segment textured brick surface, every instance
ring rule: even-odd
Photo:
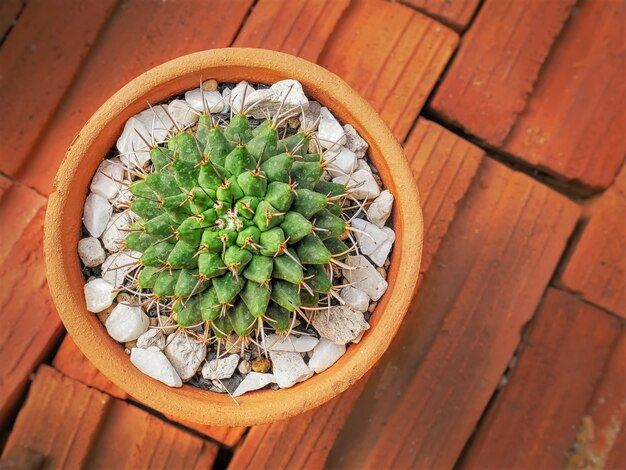
[[[4,450],[4,455],[16,446],[26,446],[44,455],[46,459],[45,468],[80,468],[101,469],[119,468],[122,463],[127,468],[209,468],[214,462],[217,452],[217,446],[194,436],[163,422],[143,411],[64,376],[47,366],[41,366],[31,386],[26,403],[21,410]]]
[[[494,145],[502,144],[517,116],[523,109],[541,67],[564,23],[575,0],[486,0],[462,41],[460,48],[437,91],[431,104],[432,109],[448,121],[455,123],[466,131]]]
[[[117,0],[30,0],[24,10],[19,21],[0,50],[0,116],[0,135],[4,141],[0,161],[0,171],[15,176],[32,151],[39,146],[41,136],[95,40]]]
[[[451,1],[447,0],[403,0],[403,2],[449,25],[459,32],[466,28],[474,13],[479,6],[480,0],[455,0]]]
[[[24,5],[24,0],[5,0],[0,3],[0,41],[4,37],[12,26],[14,26],[17,17]]]
[[[306,1],[280,0],[261,0],[256,3],[252,12],[245,22],[234,43],[238,47],[254,47],[275,50],[295,55],[314,62],[317,60],[329,36],[334,30],[337,22],[348,5],[350,0],[310,0]]]
[[[626,318],[626,216],[626,166],[620,173],[614,185],[589,206],[590,218],[580,238],[573,248],[573,252],[567,261],[560,282],[569,289],[580,293],[587,300]]]
[[[624,37],[625,2],[584,0],[580,3],[578,12],[565,27],[543,69],[525,109],[520,115],[504,145],[504,149],[527,162],[568,179],[576,180],[595,188],[605,188],[610,185],[626,154],[626,140],[623,133],[626,128],[626,83],[624,79],[626,48]]]
[[[390,349],[381,361],[356,405],[329,458],[330,464],[340,467],[450,468],[454,464],[494,390],[520,338],[520,328],[532,315],[563,251],[578,217],[579,209],[575,204],[522,174],[514,172],[490,159],[485,158],[429,270],[422,281],[412,307]]]
[[[21,175],[24,181],[46,195],[50,191],[54,176],[72,139],[88,119],[107,98],[129,81],[154,66],[183,55],[203,50],[229,46],[253,0],[214,0],[208,5],[204,0],[192,0],[184,2],[184,8],[180,2],[152,2],[139,0],[121,3],[103,32],[54,119],[40,143],[39,150]]]
[[[556,290],[549,290],[529,333],[523,342],[519,360],[510,374],[508,384],[501,390],[478,431],[462,466],[468,469],[503,468],[516,469],[541,468],[560,468],[574,438],[577,426],[592,396],[595,385],[602,375],[604,365],[620,332],[619,321],[588,305],[569,294]],[[609,392],[619,392],[615,388]]]
[[[373,0],[352,2],[342,17],[321,56],[320,63],[343,78],[376,108],[400,141],[404,140],[422,107],[455,48],[458,41],[457,33],[405,5]]]
[[[126,393],[110,381],[93,366],[93,364],[83,355],[69,335],[65,337],[54,359],[53,363],[54,367],[65,375],[75,380],[102,391],[117,398],[124,399],[129,398]],[[202,425],[183,421],[180,421],[181,424],[228,446],[234,446],[240,439],[246,428],[243,427],[231,428]],[[168,416],[168,419],[176,420]]]

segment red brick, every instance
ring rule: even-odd
[[[214,462],[217,452],[217,446],[193,436],[162,421],[139,409],[79,383],[60,374],[48,366],[42,366],[35,377],[26,402],[19,415],[4,450],[4,455],[16,446],[26,446],[46,456],[46,468],[118,468],[122,462],[128,468],[209,468]]]
[[[337,22],[348,5],[349,0],[261,0],[257,2],[238,35],[234,45],[238,47],[251,47],[275,50],[298,56],[311,61],[316,62],[329,36],[335,28]]]
[[[9,415],[25,388],[30,374],[55,345],[62,331],[61,323],[54,307],[47,288],[43,258],[43,224],[45,199],[19,184],[14,184],[3,197],[0,206],[0,280],[0,303],[3,307],[0,323],[0,378],[0,427]]]
[[[464,197],[476,173],[485,152],[437,124],[420,117],[408,138],[405,147],[405,155],[410,164],[419,189],[424,220],[424,244],[420,272],[427,271],[455,215],[459,201]]]
[[[590,218],[566,265],[560,281],[566,288],[579,293],[587,300],[612,312],[626,318],[626,216],[626,166],[621,172],[614,185],[589,206]]]
[[[611,357],[603,370],[602,378],[596,389],[586,414],[582,419],[577,431],[572,454],[567,458],[568,468],[578,468],[589,467],[610,469],[624,467],[626,463],[626,370],[626,333],[622,333],[614,348]]]
[[[412,306],[392,345],[376,368],[329,457],[329,466],[353,468],[373,467],[420,468],[449,468],[453,466],[489,400],[519,340],[521,326],[530,319],[555,268],[579,215],[579,209],[575,204],[523,174],[515,172],[490,159],[484,159],[481,166],[418,290]]]
[[[291,419],[264,425],[252,427],[243,442],[236,450],[228,468],[233,470],[247,468],[302,469],[312,470],[324,468],[325,461],[335,439],[366,382],[368,374],[344,393],[318,408]]]
[[[12,180],[3,175],[0,174],[0,204],[2,200],[2,198],[7,191],[11,186],[12,184]]]
[[[458,35],[452,30],[408,7],[400,4],[373,0],[352,2],[342,17],[321,56],[319,63],[342,77],[376,108],[399,140],[403,141],[411,128],[427,98],[458,43]]]
[[[432,109],[444,118],[492,145],[502,144],[518,115],[524,108],[528,95],[532,90],[540,69],[576,0],[485,0],[476,18],[463,38],[462,44],[448,71],[444,77],[431,103]]]
[[[17,17],[24,6],[23,0],[5,0],[0,3],[0,40],[2,40],[11,27],[14,26]]]
[[[184,1],[184,6],[179,2],[149,2],[145,1],[123,2],[96,44],[73,86],[59,108],[54,120],[40,140],[38,151],[21,175],[24,181],[44,194],[50,193],[53,178],[70,143],[87,120],[105,100],[130,80],[154,66],[183,55],[203,50],[229,46],[253,0],[241,0],[234,2],[227,0],[212,1],[210,6],[203,0]]]
[[[68,334],[65,338],[54,359],[53,364],[55,368],[65,375],[84,384],[102,391],[117,398],[124,399],[129,398],[126,393],[110,381],[102,374],[94,366],[82,353]],[[202,425],[183,421],[178,422],[181,424],[228,446],[233,446],[238,442],[245,431],[245,427],[232,428]],[[172,417],[167,416],[167,418],[173,421],[178,421]]]
[[[72,81],[112,10],[115,0],[69,0],[33,0],[28,2],[18,22],[0,50],[0,102],[0,133],[3,137],[3,149],[0,161],[0,171],[14,177],[36,147],[39,152],[41,136]]]
[[[456,0],[452,1],[444,0],[404,0],[403,2],[426,14],[430,15],[448,25],[458,31],[463,31],[469,23],[481,0]]]
[[[508,384],[501,390],[479,429],[462,465],[466,469],[503,468],[518,469],[539,468],[560,468],[573,440],[577,426],[591,398],[596,384],[603,374],[603,367],[620,332],[620,325],[618,320],[562,291],[550,289],[526,339],[522,343],[522,349],[518,361],[510,375]]]
[[[626,128],[626,84],[624,80],[625,56],[623,21],[626,14],[626,3],[618,1],[601,2],[581,1],[579,11],[565,27],[543,69],[525,109],[520,115],[504,145],[505,150],[531,164],[568,179],[575,180],[593,188],[605,188],[609,186],[622,163],[626,152],[626,140],[623,133]]]

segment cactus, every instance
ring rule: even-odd
[[[241,111],[233,115],[229,123],[220,125],[207,112],[200,117],[195,131],[179,129],[163,146],[151,146],[150,156],[154,171],[142,175],[129,186],[133,197],[130,208],[139,217],[124,242],[125,247],[141,253],[140,266],[131,289],[151,290],[152,300],[171,310],[178,325],[188,331],[204,324],[205,340],[210,336],[222,341],[231,331],[246,340],[256,331],[262,335],[267,328],[281,334],[291,331],[297,315],[314,314],[322,303],[330,305],[331,298],[340,299],[333,284],[333,266],[348,268],[342,261],[352,249],[342,240],[351,229],[342,205],[348,193],[347,187],[321,179],[326,164],[321,154],[311,152],[311,132],[302,131],[281,140],[277,128],[280,120],[267,118],[254,129],[245,114]]]

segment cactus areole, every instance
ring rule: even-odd
[[[341,204],[348,196],[345,186],[320,179],[326,165],[321,155],[310,151],[311,135],[304,130],[280,140],[277,128],[277,118],[265,120],[253,128],[245,114],[241,112],[234,115],[228,124],[220,125],[208,113],[201,116],[194,130],[180,130],[162,145],[152,147],[149,153],[154,171],[143,174],[130,185],[133,196],[130,209],[141,218],[134,223],[124,243],[126,248],[141,253],[139,270],[133,288],[150,289],[155,300],[167,302],[178,325],[185,328],[196,328],[205,324],[204,335],[223,339],[232,332],[247,340],[255,332],[289,332],[298,313],[307,318],[306,309],[316,307],[321,299],[326,299],[329,306],[333,288],[332,275],[333,265],[341,265],[351,248],[341,239],[350,230]]]

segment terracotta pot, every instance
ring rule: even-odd
[[[50,195],[45,224],[45,255],[49,285],[57,309],[70,335],[84,354],[104,375],[134,398],[159,411],[179,419],[211,425],[232,426],[259,424],[293,416],[318,406],[339,394],[359,379],[377,362],[392,340],[410,303],[418,278],[423,236],[422,218],[417,189],[401,147],[375,110],[341,79],[315,64],[284,54],[267,50],[230,48],[196,53],[168,62],[141,75],[112,96],[90,119],[73,142],[57,175],[54,192]],[[371,327],[359,344],[351,345],[345,355],[328,370],[288,389],[257,391],[238,398],[239,406],[227,395],[204,391],[187,385],[180,389],[170,388],[144,375],[133,366],[121,346],[109,337],[96,315],[87,311],[83,294],[84,279],[76,246],[80,238],[83,206],[93,174],[104,157],[114,145],[127,119],[146,108],[146,102],[158,103],[198,85],[200,79],[233,82],[243,80],[253,83],[271,83],[287,78],[299,79],[307,95],[328,107],[339,120],[353,125],[370,146],[370,155],[386,186],[395,195],[393,221],[397,236],[388,275],[389,287],[371,318]]]

